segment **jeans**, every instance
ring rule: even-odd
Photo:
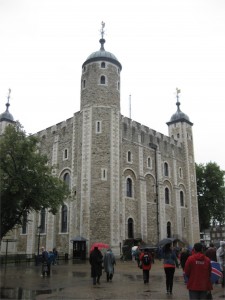
[[[203,300],[207,299],[207,291],[197,291],[189,290],[189,299],[194,300]]]
[[[143,277],[144,283],[148,283],[149,281],[149,270],[143,270]]]
[[[164,268],[164,269],[166,276],[166,286],[167,292],[173,293],[172,292],[173,286],[173,281],[175,270],[176,269],[172,267],[170,268],[169,266],[168,268]]]

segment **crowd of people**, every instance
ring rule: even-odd
[[[225,270],[225,241],[221,241],[218,250],[212,242],[206,250],[202,243],[196,243],[193,248],[178,248],[169,243],[157,250],[157,256],[159,260],[162,260],[166,281],[166,292],[169,296],[173,294],[173,285],[175,269],[181,267],[183,271],[184,281],[189,292],[189,299],[212,299],[211,291],[214,283],[221,284],[224,288]],[[100,284],[100,279],[104,271],[106,275],[106,281],[111,282],[113,278],[116,261],[115,256],[109,247],[103,254],[97,247],[96,247],[90,252],[89,261],[91,268],[91,276],[93,280],[93,285]],[[142,271],[144,284],[148,284],[150,279],[150,271],[154,262],[155,254],[156,252],[151,249],[137,246],[132,249],[132,256],[137,263],[137,265]],[[52,251],[46,251],[42,246],[42,276],[50,276],[51,270],[51,265],[57,264],[58,253],[55,247]],[[217,261],[221,272],[221,278],[214,282],[212,282],[212,263]]]
[[[55,265],[58,264],[58,252],[56,248],[53,248],[53,250],[46,251],[44,247],[41,248],[42,252],[41,257],[42,265],[42,269],[41,276],[43,277],[47,276],[49,277],[51,273],[51,265]]]
[[[218,284],[221,283],[222,287],[224,287],[225,273],[225,241],[221,241],[218,250],[212,242],[207,249],[201,242],[195,244],[193,248],[182,248],[174,247],[169,243],[157,249],[157,255],[159,260],[163,260],[163,264],[166,280],[166,293],[171,296],[173,292],[173,284],[175,269],[181,267],[183,271],[184,281],[189,292],[189,299],[212,299],[212,295],[211,291],[214,283]],[[145,249],[141,252],[141,247],[132,247],[132,257],[136,260],[139,267],[143,269],[143,277],[144,283],[149,283],[149,272],[151,269],[151,265],[154,261],[150,249]],[[215,262],[217,262],[216,277],[215,282],[212,274],[213,270]],[[144,262],[144,258],[148,255],[149,257],[147,266]]]

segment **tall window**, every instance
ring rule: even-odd
[[[127,161],[130,162],[131,162],[131,152],[129,150],[127,153]]]
[[[100,79],[100,82],[101,84],[105,84],[106,80],[105,81],[105,76],[102,75]]]
[[[169,204],[170,200],[169,202],[170,199],[169,198],[169,190],[166,186],[165,191],[165,204]]]
[[[65,173],[63,177],[63,179],[66,184],[69,188],[70,190],[70,182],[71,182],[70,178],[70,174],[69,173]]]
[[[40,233],[45,233],[45,226],[46,212],[45,208],[42,208],[40,214]]]
[[[101,133],[101,121],[97,121],[96,124],[96,133]]]
[[[105,180],[103,181],[107,180],[107,169],[103,168],[101,170],[101,180]]]
[[[183,175],[182,168],[179,168],[179,177],[182,178],[183,178]]]
[[[180,191],[180,206],[184,206],[184,195],[183,191]]]
[[[126,189],[127,187],[126,192],[126,196],[128,197],[132,197],[132,182],[131,178],[127,178],[126,185]]]
[[[105,68],[105,62],[102,62],[101,64],[101,68]]]
[[[134,238],[133,222],[133,221],[132,217],[131,219],[130,217],[128,220],[128,238]]]
[[[65,204],[62,206],[61,215],[61,232],[67,232],[67,206]]]
[[[147,159],[147,166],[148,168],[152,168],[151,159],[149,156]]]
[[[67,160],[68,158],[68,149],[64,149],[63,156],[63,160]]]
[[[165,162],[164,165],[164,176],[169,176],[169,172],[168,163]]]
[[[171,238],[171,223],[169,222],[167,222],[167,238]]]

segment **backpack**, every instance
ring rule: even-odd
[[[150,254],[145,253],[147,254],[144,254],[143,258],[142,261],[143,259],[143,264],[146,265],[150,265],[151,261],[149,255]]]

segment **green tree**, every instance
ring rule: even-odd
[[[211,162],[204,165],[202,164],[196,165],[197,189],[198,200],[199,214],[200,230],[202,231],[205,229],[209,228],[211,223],[213,222],[221,224],[221,225],[225,223],[225,199],[224,178],[225,172],[215,163]]]
[[[47,164],[47,157],[40,154],[38,150],[38,138],[31,135],[27,136],[21,125],[17,122],[16,126],[7,126],[4,133],[0,138],[0,174],[1,226],[0,233],[1,239],[11,230],[15,228],[18,225],[22,225],[24,221],[29,222],[26,218],[30,212],[39,211],[43,208],[47,208],[51,212],[55,214],[65,198],[68,194],[68,189],[64,182],[51,174],[51,169]]]

